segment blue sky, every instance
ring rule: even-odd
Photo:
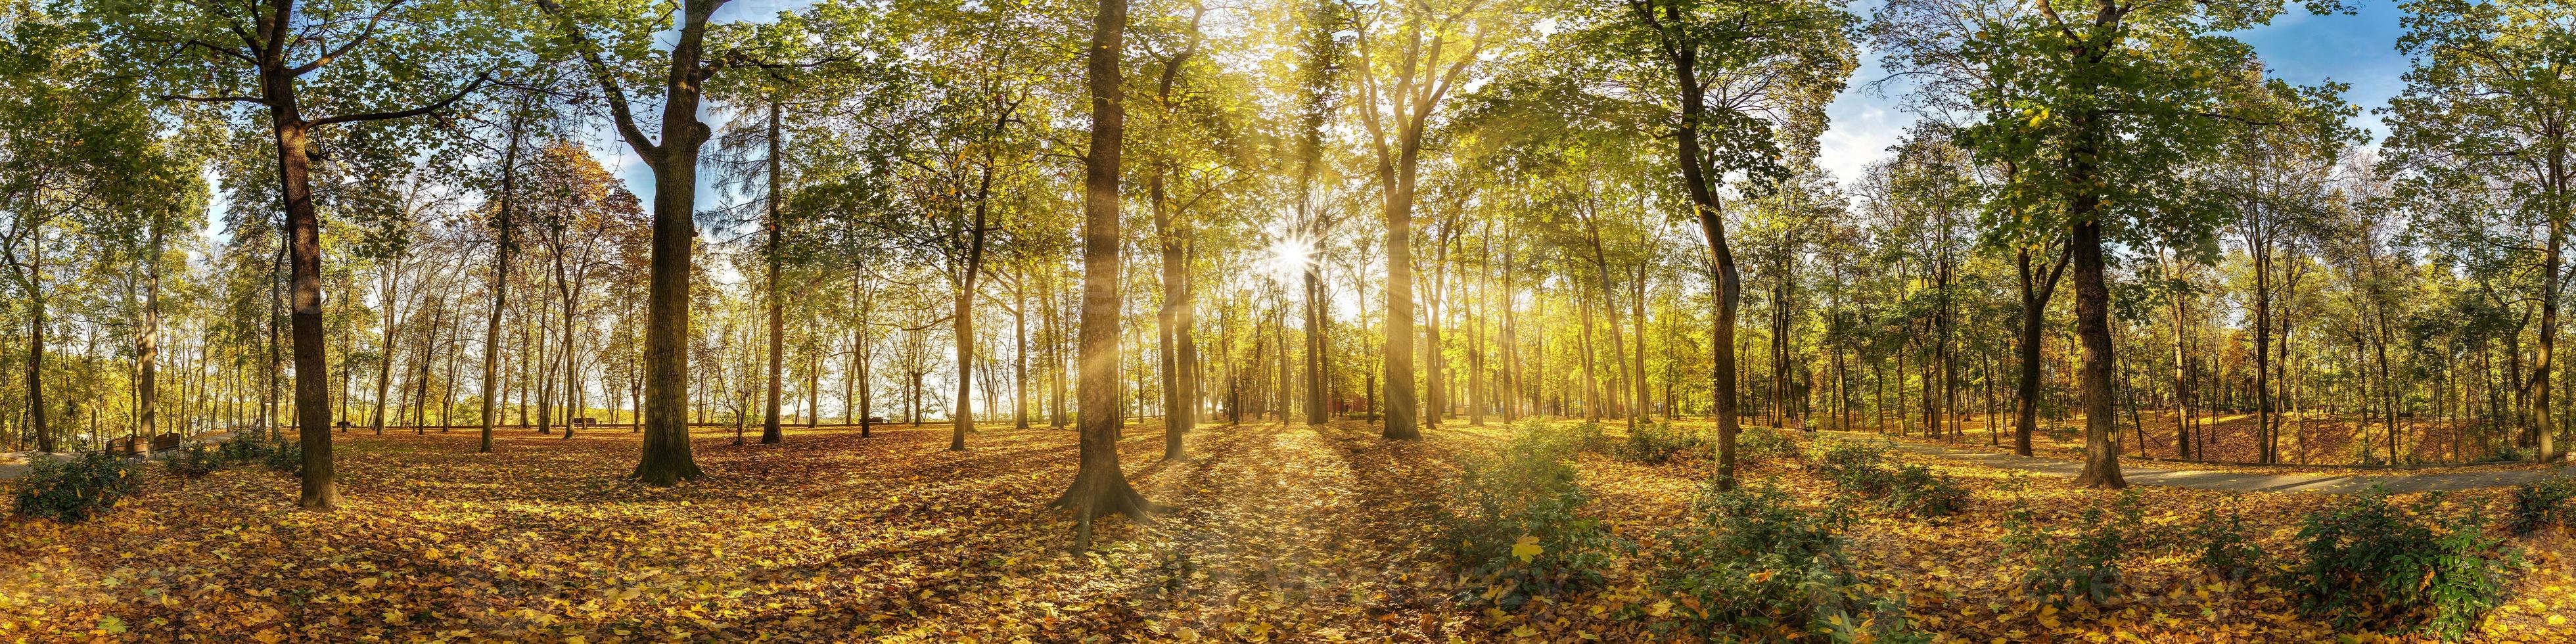
[[[2234,34],[2255,48],[2276,77],[2301,85],[2317,85],[2331,80],[2352,85],[2344,99],[2363,108],[2358,124],[2369,130],[2374,140],[2386,133],[2374,111],[2402,89],[2407,60],[2394,46],[2402,31],[2399,9],[2389,1],[2359,0],[2357,15],[2313,15],[2296,6],[2269,25]],[[1848,186],[1856,185],[1860,173],[1870,162],[1883,158],[1914,119],[1894,108],[1894,99],[1878,96],[1866,86],[1884,76],[1875,54],[1865,54],[1862,68],[1828,110],[1832,125],[1823,137],[1820,164]]]

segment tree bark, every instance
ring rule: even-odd
[[[493,265],[492,301],[484,335],[481,404],[479,419],[481,433],[478,452],[492,452],[492,437],[498,414],[499,386],[498,360],[501,353],[499,346],[514,241],[515,223],[512,217],[516,187],[518,156],[526,122],[524,95],[520,110],[514,110],[510,120],[510,136],[503,153],[499,196],[493,222],[496,238]]]
[[[1120,83],[1120,67],[1127,13],[1126,0],[1098,0],[1086,70],[1092,102],[1093,123],[1086,160],[1083,242],[1084,284],[1080,324],[1079,465],[1070,487],[1052,506],[1073,511],[1077,525],[1073,550],[1083,551],[1091,548],[1093,519],[1115,513],[1143,522],[1155,508],[1131,487],[1120,468],[1116,442],[1123,420],[1118,413],[1118,335],[1120,251],[1119,186],[1124,117]]]
[[[767,385],[764,404],[765,416],[760,444],[776,444],[783,441],[780,413],[784,362],[784,295],[780,278],[783,266],[781,248],[783,227],[780,221],[780,134],[782,122],[778,98],[774,95],[769,98],[769,107],[766,125],[766,190],[764,224],[767,233],[765,288],[767,304]]]

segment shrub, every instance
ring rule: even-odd
[[[1495,456],[1466,458],[1459,478],[1447,488],[1440,544],[1467,575],[1482,578],[1490,590],[1483,596],[1510,610],[1534,596],[1595,582],[1609,539],[1596,521],[1577,512],[1589,499],[1577,483],[1575,470],[1569,461],[1576,448],[1576,440],[1567,434],[1543,430],[1543,425],[1528,425]]]
[[[1893,477],[1883,465],[1887,459],[1885,452],[1879,447],[1859,442],[1837,441],[1820,447],[1819,454],[1812,460],[1818,473],[1831,480],[1843,491],[1869,497],[1877,497],[1887,494],[1894,484]]]
[[[1694,507],[1696,525],[1668,536],[1653,556],[1658,569],[1653,588],[1679,605],[1663,608],[1663,615],[1699,634],[1725,633],[1760,639],[1797,640],[1810,633],[1828,634],[1831,641],[1910,641],[1920,637],[1904,631],[1902,607],[1867,594],[1859,586],[1838,534],[1849,522],[1850,515],[1837,505],[1815,510],[1798,506],[1773,483],[1723,491],[1713,479]]]
[[[1934,473],[1927,467],[1910,464],[1900,464],[1891,478],[1890,492],[1886,500],[1887,507],[1924,517],[1937,517],[1954,515],[1964,510],[1969,503],[1969,492],[1951,477]]]
[[[2529,456],[2516,445],[2505,445],[2496,449],[2484,458],[2476,462],[2483,463],[2518,462],[2529,460]]]
[[[2440,493],[2431,494],[2411,508],[2396,507],[2383,489],[2376,488],[2341,505],[2305,516],[2297,538],[2305,542],[2301,564],[2291,572],[2289,582],[2302,598],[2301,608],[2312,615],[2331,619],[2340,627],[2404,628],[2425,630],[2445,639],[2456,639],[2471,631],[2485,611],[2493,607],[2506,557],[2496,550],[2501,541],[2484,536],[2482,518],[2474,513],[2446,513],[2439,507]]]
[[[1739,463],[1754,463],[1793,460],[1800,456],[1797,446],[1787,433],[1769,428],[1753,427],[1739,431],[1736,442],[1736,452]]]
[[[2562,530],[2576,526],[2576,480],[2565,476],[2555,476],[2541,481],[2516,487],[2511,494],[2513,506],[2507,527],[2514,534],[2525,534],[2547,527],[2556,527]]]
[[[2039,526],[2033,513],[2028,508],[2017,508],[2007,514],[2005,544],[2009,550],[2020,554],[2030,566],[2023,579],[2032,594],[2047,597],[2060,606],[2082,599],[2098,604],[2118,595],[2122,582],[2120,557],[2131,543],[2141,540],[2143,523],[2141,497],[2134,489],[2120,494],[2107,513],[2100,507],[2086,509],[2077,528],[2060,532]]]
[[[1697,452],[1705,447],[1697,433],[1688,429],[1677,428],[1669,423],[1651,423],[1641,425],[1628,432],[1626,440],[1616,450],[1615,455],[1622,460],[1650,464],[1660,464]]]
[[[112,506],[134,488],[138,472],[133,464],[113,455],[101,452],[87,452],[65,459],[39,458],[33,460],[30,472],[22,478],[17,495],[16,513],[25,516],[50,519],[65,523],[75,523],[86,520],[102,509]]]
[[[195,478],[204,476],[222,468],[228,464],[228,459],[218,450],[209,448],[202,444],[188,446],[184,450],[167,460],[166,467],[171,473],[186,478]]]
[[[263,465],[273,472],[289,475],[301,475],[302,455],[300,444],[292,439],[280,438],[269,442],[262,452],[261,457]]]
[[[2223,517],[2216,509],[2204,509],[2197,520],[2185,533],[2185,545],[2203,571],[2223,579],[2240,582],[2246,581],[2260,564],[2262,552],[2245,531],[2239,514],[2232,508]]]
[[[1838,442],[1824,448],[1814,460],[1817,471],[1830,480],[1844,493],[1880,500],[1881,506],[1915,515],[1929,517],[1948,516],[1964,510],[1969,500],[1969,493],[1950,476],[1935,473],[1925,466],[1892,462],[1885,451],[1878,446],[1855,442]]]
[[[1588,420],[1569,426],[1563,426],[1562,433],[1573,449],[1588,452],[1601,453],[1610,451],[1613,447],[1601,424],[1596,420]],[[1524,425],[1523,432],[1544,432],[1551,431],[1550,426],[1540,421],[1533,420]]]
[[[244,465],[264,462],[269,452],[276,446],[271,442],[244,436],[238,436],[233,439],[218,444],[217,450],[221,458],[228,464]]]

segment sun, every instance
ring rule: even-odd
[[[1268,248],[1267,255],[1262,261],[1263,270],[1283,282],[1292,281],[1302,274],[1313,259],[1315,249],[1310,241],[1298,236],[1287,236],[1276,241]]]

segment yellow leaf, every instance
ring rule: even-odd
[[[1674,604],[1669,600],[1660,600],[1648,608],[1648,613],[1650,616],[1661,617],[1669,614]]]
[[[265,629],[253,635],[253,639],[264,644],[275,644],[283,640],[284,636],[272,628],[273,629]]]
[[[1537,630],[1528,625],[1524,624],[1516,627],[1511,632],[1513,636],[1520,638],[1529,638],[1538,635]]]
[[[1544,550],[1538,543],[1538,537],[1532,536],[1523,536],[1518,539],[1511,549],[1511,555],[1524,563],[1530,562],[1537,556],[1543,554]]]

